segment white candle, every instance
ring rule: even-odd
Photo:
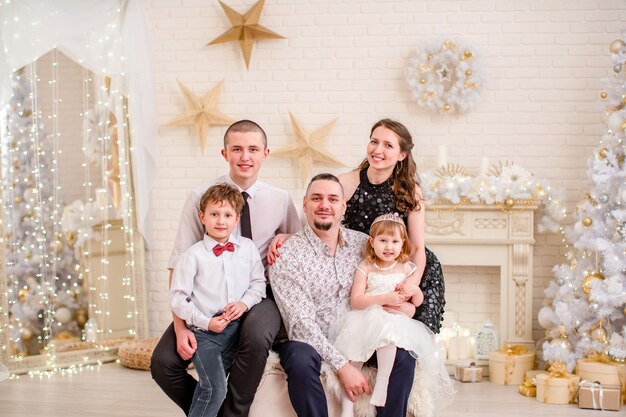
[[[481,159],[480,172],[480,176],[485,176],[487,173],[489,165],[489,161],[487,157],[482,157]]]
[[[446,145],[439,145],[438,148],[438,163],[437,161],[438,166],[446,166],[447,164],[447,149]]]

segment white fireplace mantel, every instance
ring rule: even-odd
[[[432,205],[427,208],[425,229],[427,247],[435,253],[443,265],[468,266],[495,266],[500,268],[500,335],[503,342],[532,346],[532,310],[534,222],[533,217],[538,205],[525,202],[517,202],[510,209],[504,206],[484,205],[465,205],[461,206],[441,205]]]

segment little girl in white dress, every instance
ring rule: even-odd
[[[391,214],[386,214],[376,218],[370,227],[370,237],[364,250],[364,259],[356,270],[350,300],[352,310],[343,315],[338,321],[340,329],[333,344],[358,368],[376,352],[378,368],[375,384],[370,400],[370,404],[381,407],[386,403],[388,383],[395,358],[397,348],[405,349],[417,358],[418,364],[428,381],[427,385],[433,395],[433,402],[439,408],[445,406],[451,401],[454,387],[445,367],[444,358],[438,356],[433,333],[424,324],[401,313],[397,308],[406,300],[399,290],[402,282],[415,271],[416,267],[409,259],[410,245],[405,225],[401,217]],[[353,404],[344,392],[342,400],[342,417],[353,417]]]

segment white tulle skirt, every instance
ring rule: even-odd
[[[432,396],[437,410],[441,409],[451,402],[456,391],[445,367],[445,360],[439,354],[435,344],[434,335],[424,324],[403,314],[388,313],[380,306],[375,305],[363,310],[351,310],[341,314],[331,332],[331,338],[334,342],[335,347],[345,355],[351,361],[365,362],[375,353],[376,349],[391,344],[408,351],[417,359],[417,363],[429,381],[428,385],[432,392]]]

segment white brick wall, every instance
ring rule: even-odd
[[[607,44],[614,39],[626,20],[626,9],[622,0],[518,0],[394,1],[372,0],[267,0],[260,23],[287,39],[262,41],[254,46],[250,66],[247,70],[237,43],[204,46],[229,28],[229,23],[218,2],[194,0],[142,0],[153,30],[156,65],[157,112],[161,124],[181,113],[184,105],[175,80],[180,80],[198,94],[204,94],[221,80],[225,81],[218,108],[233,118],[253,118],[267,129],[270,149],[277,149],[294,140],[288,113],[292,112],[312,131],[334,118],[338,118],[327,147],[346,163],[346,168],[314,167],[315,172],[326,171],[338,173],[356,165],[361,159],[371,124],[383,116],[400,120],[410,128],[417,146],[413,152],[420,169],[434,168],[438,144],[447,144],[450,160],[477,171],[481,157],[519,162],[537,176],[566,189],[566,205],[571,209],[583,195],[587,181],[585,170],[587,157],[593,152],[603,130],[600,111],[596,104],[601,78],[612,73]],[[159,128],[160,166],[152,196],[152,217],[155,239],[147,258],[149,321],[152,335],[159,334],[171,320],[163,295],[168,285],[166,263],[178,223],[179,212],[187,191],[207,178],[222,174],[228,167],[219,154],[224,127],[211,128],[203,156],[193,133],[186,127]],[[403,79],[403,69],[411,52],[421,42],[439,36],[459,37],[484,56],[488,82],[477,109],[462,116],[435,116],[414,105]],[[544,285],[551,279],[551,268],[562,260],[560,236],[538,235],[534,258],[535,268],[534,311],[542,306]],[[302,195],[297,168],[290,160],[269,157],[262,171],[262,179],[289,190],[299,207]],[[243,14],[256,0],[225,0],[228,5]],[[542,330],[535,324],[535,338],[542,337]]]

